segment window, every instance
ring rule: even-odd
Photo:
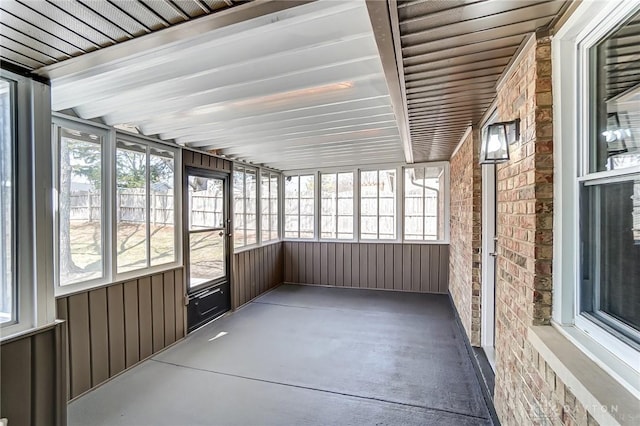
[[[262,171],[261,176],[261,241],[264,242],[278,240],[278,185],[279,175],[268,171]]]
[[[116,194],[117,272],[121,273],[176,262],[176,240],[174,186],[175,180],[173,152],[163,149],[125,140],[118,140],[116,154]]]
[[[176,150],[142,138],[117,133],[112,129],[81,123],[70,119],[56,118],[54,122],[54,144],[57,159],[56,186],[58,196],[56,216],[57,236],[57,278],[59,286],[69,287],[69,292],[78,285],[85,287],[158,270],[179,264],[180,233],[176,213],[180,195],[176,191],[179,175],[176,171]],[[113,145],[106,142],[113,139],[117,142]]]
[[[14,175],[15,135],[15,104],[14,83],[0,78],[0,104],[1,108],[0,123],[0,130],[2,134],[0,141],[0,268],[0,324],[9,324],[16,322],[16,279],[14,259],[15,253],[15,179]]]
[[[396,239],[396,202],[397,184],[396,180],[397,173],[396,169],[391,169],[387,170],[361,171],[360,176],[360,239],[389,240]]]
[[[234,246],[237,248],[249,245],[257,244],[257,170],[253,168],[240,166],[234,166],[233,179],[234,209]]]
[[[52,153],[50,115],[50,86],[0,68],[0,339],[5,339],[33,328],[50,324],[55,320],[55,305],[52,295],[54,262],[49,250],[53,247],[52,180]]]
[[[104,132],[84,131],[61,127],[58,132],[58,159],[59,163],[58,184],[58,216],[59,236],[58,245],[60,282],[67,284],[98,279],[105,277],[104,248],[105,231],[103,219],[105,194],[103,174],[103,156]]]
[[[604,3],[583,3],[552,40],[553,69],[554,99],[554,155],[556,175],[554,179],[554,281],[553,306],[553,318],[600,366],[631,388],[637,388],[640,354],[640,318],[637,308],[640,304],[640,124],[640,71],[631,65],[637,63],[638,39],[632,35],[640,20],[640,11],[634,2],[611,1]]]
[[[314,219],[315,211],[315,175],[302,175],[288,176],[285,178],[284,191],[284,219],[285,223],[284,232],[286,238],[313,239],[315,234],[315,223]]]
[[[321,224],[321,233],[320,235],[322,239],[343,239],[352,240],[354,237],[354,172],[344,172],[342,173],[321,173]]]
[[[442,220],[444,209],[444,167],[426,166],[422,167],[405,167],[404,172],[404,240],[444,240],[444,224]]]
[[[629,70],[627,52],[629,48],[639,51],[640,42],[627,38],[640,21],[640,12],[636,12],[598,41],[584,51],[589,65],[585,72],[589,98],[588,124],[580,145],[587,154],[579,179],[580,259],[579,314],[604,328],[636,349],[640,349],[640,242],[640,73],[637,69]]]

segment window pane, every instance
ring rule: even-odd
[[[314,238],[315,193],[315,175],[306,175],[304,176],[286,176],[285,181],[285,238]]]
[[[581,258],[582,269],[581,312],[606,324],[628,339],[640,344],[640,260],[640,174],[626,181],[582,187],[580,212],[582,249]]]
[[[271,208],[270,199],[270,195],[271,189],[270,184],[269,173],[263,173],[261,177],[261,237],[262,241],[270,241],[270,206]]]
[[[638,43],[632,36],[640,18],[639,11],[624,24],[590,50],[590,70],[592,74],[590,84],[590,126],[591,141],[590,148],[590,172],[618,169],[640,165],[640,73],[637,67],[629,67],[637,58],[630,56],[632,51],[638,52]]]
[[[189,286],[194,287],[225,276],[224,235],[218,230],[210,231],[192,233],[189,236],[189,261],[190,275]]]
[[[439,196],[442,185],[441,178],[444,170],[440,167],[429,166],[406,168],[404,174],[404,213],[405,217],[404,224],[404,238],[408,240],[435,240],[443,238],[439,226],[439,212],[444,208],[443,203],[444,197]]]
[[[246,174],[246,191],[245,195],[246,199],[246,219],[245,223],[246,229],[246,245],[257,243],[257,181],[256,170],[254,169],[247,168],[245,172]]]
[[[102,204],[103,193],[102,176],[102,137],[92,134],[70,129],[60,128],[59,155],[58,219],[59,229],[59,278],[60,286],[104,277],[103,239],[102,220],[103,215]],[[143,254],[145,248],[143,243]]]
[[[152,148],[150,159],[150,218],[151,222],[150,237],[151,266],[175,262],[176,258],[175,250],[177,241],[176,236],[174,209],[175,204],[174,195],[174,161],[172,152]]]
[[[1,107],[0,120],[0,126],[2,133],[0,140],[0,270],[1,295],[0,302],[0,323],[16,321],[16,313],[15,306],[16,298],[15,287],[16,283],[14,271],[14,231],[15,227],[14,214],[14,173],[13,169],[14,159],[14,127],[13,123],[14,101],[11,83],[0,79],[0,103]]]
[[[380,170],[378,171],[362,171],[360,177],[361,196],[360,223],[361,228],[360,233],[362,239],[396,239],[396,170]]]
[[[147,209],[146,204],[147,198],[146,147],[132,143],[118,142],[116,157],[116,185],[117,189],[116,198],[117,228],[117,272],[121,273],[147,267]]]
[[[337,238],[342,239],[353,238],[347,234],[352,233],[353,227],[353,173],[349,172],[329,174],[322,174],[322,185],[321,189],[322,197],[321,202],[322,216],[322,238],[335,239]],[[338,233],[340,220],[342,228],[346,233]]]
[[[245,192],[246,194],[246,177],[244,168],[240,167],[236,167],[233,172],[233,178],[234,228],[234,247],[238,248],[246,245],[246,224],[245,215],[247,210]]]

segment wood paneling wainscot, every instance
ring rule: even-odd
[[[66,373],[66,325],[61,320],[52,325],[40,328],[15,338],[4,341],[0,346],[0,414],[0,418],[7,418],[10,425],[50,425],[63,426],[67,424]]]
[[[298,242],[288,241],[283,243],[285,263],[284,281],[291,283],[310,284],[427,293],[448,293],[449,262],[449,246],[445,244],[406,244],[382,243]]]
[[[183,268],[179,268],[165,272],[57,298],[57,317],[66,320],[68,329],[68,399],[73,399],[166,347],[185,336],[185,318]]]
[[[234,309],[246,303],[265,292],[275,287],[283,282],[284,257],[282,241],[261,247],[245,250],[234,254],[232,263],[233,271],[232,298],[232,305]]]

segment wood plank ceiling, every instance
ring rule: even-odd
[[[478,122],[496,96],[496,83],[520,46],[531,33],[550,24],[568,2],[556,0],[547,1],[533,0],[450,0],[444,1],[400,0],[397,4],[401,52],[410,132],[414,162],[448,160],[467,127]]]

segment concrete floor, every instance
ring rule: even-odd
[[[235,313],[220,319],[189,335],[185,340],[68,405],[69,425],[455,425],[491,425],[490,416],[447,296],[288,285],[284,285],[250,303]]]

